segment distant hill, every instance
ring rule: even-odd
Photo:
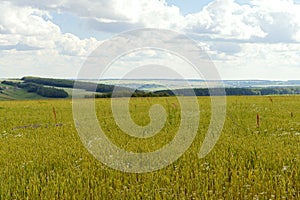
[[[190,96],[192,91],[198,96],[209,96],[209,89],[205,87],[206,83],[202,80],[187,80],[194,87],[193,91],[188,88],[182,88],[182,80],[159,80],[156,84],[157,80],[127,80],[123,81],[117,80],[104,80],[105,84],[96,82],[93,80],[77,81],[74,87],[75,80],[34,77],[24,77],[20,79],[13,79],[3,80],[0,85],[0,100],[11,100],[34,99],[57,98],[70,98],[72,95],[73,87],[83,96],[87,98],[100,98],[121,97],[127,97],[131,95],[133,97],[151,97],[174,96],[174,94],[185,96]],[[300,94],[300,81],[274,81],[240,80],[238,81],[224,81],[226,95],[291,95]],[[161,84],[159,82],[166,82],[174,88],[173,90],[167,89]]]
[[[162,96],[162,93],[156,94],[139,90],[135,90],[131,88],[106,84],[100,84],[92,82],[82,81],[76,82],[74,87],[75,80],[59,79],[50,78],[32,77],[24,77],[20,79],[13,79],[3,80],[0,85],[0,100],[16,100],[33,99],[56,98],[67,98],[72,96],[73,86],[78,92],[87,98],[97,97],[95,98],[107,98],[112,97],[113,91],[117,91],[114,93],[114,97],[125,97],[131,95],[134,97],[157,96]]]
[[[20,88],[16,88],[12,86],[9,86],[4,84],[0,84],[0,100],[18,100],[35,99],[41,99],[45,98],[35,93],[30,93],[25,90]]]

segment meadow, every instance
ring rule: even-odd
[[[111,169],[94,158],[83,145],[77,133],[72,116],[72,99],[58,100],[0,101],[0,199],[300,199],[300,96],[232,96],[227,98],[227,112],[225,124],[220,138],[212,151],[203,159],[198,159],[198,153],[209,125],[210,115],[210,97],[199,97],[198,101],[201,109],[198,133],[193,143],[187,152],[174,163],[158,171],[142,174],[135,174],[125,173]],[[110,107],[110,99],[96,99],[96,105],[97,115],[101,126],[114,143],[128,151],[139,152],[149,152],[160,148],[172,140],[178,129],[180,118],[180,108],[175,97],[163,98],[132,98],[130,102],[130,110],[134,121],[140,125],[145,125],[150,122],[148,111],[151,105],[158,103],[164,106],[168,114],[167,123],[160,133],[149,139],[136,139],[127,135],[120,130],[113,119]]]

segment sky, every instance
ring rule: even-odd
[[[75,1],[67,0],[11,0],[0,2],[0,78],[19,78],[25,76],[32,76],[72,78],[76,76],[88,57],[99,45],[122,32],[142,28],[156,28],[173,30],[186,35],[197,42],[207,53],[217,68],[222,79],[227,80],[255,79],[272,80],[300,80],[300,0],[179,0],[79,0]],[[148,59],[145,51],[142,58],[141,53],[130,55],[125,59],[115,63],[115,65],[126,62],[131,65],[141,65]],[[153,52],[150,52],[151,61],[161,63],[153,58]],[[178,61],[181,66],[184,70],[185,65]],[[162,60],[162,56],[156,56]]]

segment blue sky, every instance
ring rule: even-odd
[[[201,11],[202,8],[210,2],[209,0],[200,0],[202,1],[196,0],[167,0],[167,4],[170,5],[174,5],[179,7],[182,13],[183,14],[185,15],[191,13],[195,13]]]
[[[167,0],[168,5],[174,5],[179,7],[181,11],[184,15],[191,13],[195,13],[201,11],[202,8],[211,2],[211,0]],[[247,0],[236,0],[237,3],[242,4],[249,4],[249,1]],[[300,1],[298,0],[293,1],[296,3],[299,3]]]
[[[62,1],[56,0],[50,1],[16,0],[0,1],[0,77],[21,77],[27,75],[54,77],[75,77],[91,52],[103,42],[122,32],[139,28],[156,28],[173,30],[185,34],[195,40],[208,53],[223,79],[268,79],[277,80],[300,79],[300,0],[253,0],[249,1],[243,0],[155,0],[119,0],[77,1],[66,0]],[[135,55],[128,55],[128,65],[142,65],[147,58],[147,54],[142,54],[146,57],[139,57]],[[156,62],[161,63],[160,59]]]

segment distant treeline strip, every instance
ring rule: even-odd
[[[287,95],[300,94],[300,87],[269,87],[267,88],[225,88],[226,95],[229,96],[246,96],[265,95]],[[154,92],[155,94],[158,93],[165,93],[169,95],[170,96],[174,96],[175,94],[179,96],[192,96],[190,95],[194,93],[196,96],[209,96],[211,95],[209,91],[210,90],[206,88],[200,89],[178,89],[173,91],[169,90],[165,90]],[[218,88],[214,88],[216,89],[211,89],[217,92],[214,93],[218,96]],[[225,94],[219,93],[220,95],[224,95]]]
[[[76,85],[74,80],[58,79],[47,78],[33,77],[23,77],[21,80],[25,83],[31,83],[56,87],[71,88],[75,87],[77,89],[82,89],[88,91],[99,93],[100,94],[90,95],[86,95],[86,98],[93,98],[91,97],[100,98],[110,98],[112,97],[112,93],[114,90],[115,92],[113,96],[116,97],[126,97],[130,96],[135,97],[151,97],[166,96],[170,96],[166,93],[161,92],[159,93],[148,92],[137,90],[133,91],[133,89],[125,87],[116,86],[103,84],[99,84],[88,82],[76,82]]]
[[[293,95],[300,94],[300,87],[274,87],[272,88],[225,88],[226,95],[229,96],[251,96],[272,95]],[[223,91],[217,88],[212,89],[213,93],[211,95],[209,89],[205,88],[201,89],[188,89],[166,90],[156,91],[154,92],[136,91],[131,95],[133,97],[155,97],[178,96],[190,96],[194,95],[199,96],[224,95],[224,93],[218,91]],[[126,91],[122,91],[114,94],[114,97],[128,97],[132,93],[128,94]],[[98,98],[110,98],[112,97],[112,93],[106,93],[104,94],[96,94],[95,97]],[[93,96],[87,96],[87,98],[91,97]]]
[[[9,85],[19,88],[21,88],[25,90],[30,93],[35,93],[43,97],[52,98],[64,98],[68,97],[68,93],[66,92],[62,89],[60,89],[52,87],[45,87],[42,85],[37,84],[33,83],[17,82],[6,81],[2,81],[2,84]]]
[[[125,87],[109,85],[93,83],[89,82],[76,82],[76,89],[82,89],[87,91],[96,92],[96,94],[92,95],[87,95],[86,98],[90,98],[94,97],[99,98],[124,97],[148,97],[179,96],[189,96],[193,95],[200,96],[221,95],[225,95],[217,91],[225,91],[217,88],[211,89],[215,92],[210,95],[210,90],[206,88],[188,89],[167,90],[163,90],[151,92],[138,90],[133,91],[133,89]],[[29,92],[34,92],[45,97],[64,98],[69,96],[63,89],[55,88],[53,87],[73,88],[75,82],[74,80],[58,79],[47,78],[33,77],[24,77],[20,80],[24,81],[19,83],[6,81],[1,82],[8,85],[13,85],[27,90]],[[287,86],[285,87],[277,87],[245,88],[225,88],[226,95],[232,96],[269,95],[287,95],[300,94],[300,86]],[[52,86],[50,87],[44,87],[46,86]]]
[[[155,97],[165,97],[172,96],[165,92],[152,92],[138,91],[139,90],[132,92],[129,93],[128,91],[118,91],[113,94],[111,93],[113,92],[101,94],[89,95],[84,96],[87,98],[104,98],[121,97]]]
[[[51,86],[56,87],[73,88],[74,86],[75,81],[74,80],[58,79],[47,78],[33,77],[23,77],[21,80],[25,82],[29,82],[38,84],[43,85]],[[99,84],[88,82],[76,82],[76,86],[75,84],[76,89],[83,89],[87,91],[97,92],[102,93],[108,93],[113,91],[115,87],[116,86],[103,84]],[[121,90],[129,90],[129,88],[123,87],[119,87],[116,89]]]

